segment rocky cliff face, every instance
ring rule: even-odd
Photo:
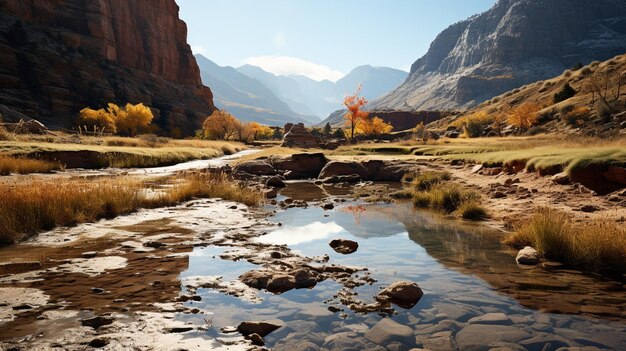
[[[186,24],[178,18],[178,7],[174,0],[60,0],[50,1],[28,0],[3,0],[0,5],[0,104],[16,112],[35,118],[52,127],[69,127],[80,109],[87,106],[102,107],[108,102],[125,103],[144,103],[152,107],[156,114],[155,123],[167,132],[179,128],[184,134],[191,134],[200,126],[202,119],[214,110],[211,91],[202,85],[199,70],[186,39],[187,33]]]
[[[464,109],[525,84],[559,75],[566,69],[580,63],[586,64],[595,60],[605,60],[626,51],[626,2],[621,0],[499,0],[493,8],[484,13],[453,25],[441,33],[433,42],[427,54],[412,65],[411,72],[405,83],[376,102],[374,107],[406,110],[415,109]]]

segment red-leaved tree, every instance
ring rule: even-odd
[[[366,120],[369,116],[369,112],[363,111],[362,108],[368,102],[364,97],[360,97],[359,95],[361,91],[361,85],[359,85],[354,95],[350,95],[346,96],[344,100],[344,104],[349,111],[343,116],[346,120],[346,125],[350,127],[351,132],[350,136],[352,140],[354,137],[355,129],[359,122]]]

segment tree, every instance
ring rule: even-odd
[[[538,121],[539,115],[540,106],[534,103],[528,102],[522,104],[515,108],[510,111],[508,119],[508,123],[516,127],[521,130],[526,130],[532,126]]]
[[[115,121],[111,115],[107,111],[103,109],[96,110],[89,108],[83,108],[80,112],[77,121],[77,125],[82,128],[89,130],[97,130],[101,132],[113,133],[117,132]]]
[[[327,122],[324,127],[324,131],[323,133],[325,137],[329,137],[330,136],[332,132],[332,128],[329,122]]]
[[[333,137],[339,139],[345,139],[345,133],[343,128],[337,128],[333,133]]]
[[[614,113],[616,102],[618,102],[621,96],[622,90],[622,86],[626,84],[626,73],[621,73],[616,69],[599,72],[593,73],[586,84],[584,88],[587,92],[592,94],[592,104],[596,104],[596,99],[599,99],[599,103],[597,109],[605,109],[608,114]],[[601,117],[602,113],[596,113]]]
[[[138,133],[149,132],[150,130],[150,125],[154,117],[152,111],[142,103],[135,105],[127,103],[123,109],[114,104],[109,104],[109,109],[110,113],[114,114],[118,133],[132,137],[136,136]]]
[[[234,137],[241,127],[240,123],[236,118],[226,111],[216,110],[203,122],[203,133],[205,138],[220,140],[227,140]]]
[[[387,123],[382,119],[376,116],[372,118],[367,118],[360,120],[357,126],[357,133],[361,133],[367,136],[372,137],[379,136],[382,134],[391,132],[394,127]]]
[[[274,132],[270,127],[262,125],[256,122],[251,122],[247,123],[239,123],[237,132],[239,141],[248,143],[257,140],[261,140],[270,139]]]
[[[361,86],[359,85],[356,90],[354,95],[350,95],[345,97],[343,102],[347,109],[348,110],[344,117],[346,120],[346,125],[350,127],[351,134],[350,135],[351,139],[355,138],[354,137],[355,130],[359,122],[366,119],[369,115],[369,113],[361,109],[366,103],[367,105],[367,101],[364,97],[360,97],[359,95],[361,91]]]
[[[135,105],[128,103],[123,107],[113,103],[109,103],[106,110],[104,109],[94,110],[90,108],[85,108],[80,111],[77,124],[84,127],[98,129],[105,132],[116,133],[133,137],[142,132],[149,132],[151,127],[151,123],[154,117],[153,113],[148,107],[141,103]]]
[[[428,131],[424,123],[425,122],[420,122],[419,124],[414,127],[413,132],[415,139],[424,141],[425,143],[428,139]]]

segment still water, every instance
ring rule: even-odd
[[[268,347],[280,350],[354,350],[371,349],[407,350],[415,347],[436,350],[556,350],[562,347],[573,346],[603,349],[626,350],[626,291],[623,279],[609,279],[572,270],[555,263],[530,268],[518,267],[515,262],[515,252],[500,244],[501,233],[482,225],[466,223],[426,212],[417,211],[407,204],[364,204],[345,202],[328,211],[316,207],[280,209],[271,220],[282,223],[281,227],[258,238],[259,242],[288,245],[292,250],[308,256],[330,255],[330,263],[368,267],[376,282],[356,289],[360,299],[369,303],[381,288],[399,280],[408,280],[418,283],[425,293],[419,303],[411,309],[396,308],[397,314],[386,316],[375,313],[357,314],[346,308],[336,313],[330,312],[327,306],[339,304],[336,294],[342,287],[333,281],[320,283],[312,289],[293,290],[279,295],[261,292],[261,303],[252,303],[208,289],[198,290],[203,300],[191,304],[213,313],[211,323],[217,329],[247,320],[267,320],[280,319],[286,325],[265,337]],[[230,281],[257,266],[246,262],[220,260],[219,255],[225,248],[198,248],[190,258],[189,267],[181,276],[219,275]],[[411,329],[411,335],[385,334],[382,323],[376,335],[368,331],[384,318],[388,318]],[[358,252],[347,255],[336,254],[327,244],[334,238],[350,239],[359,242]],[[282,194],[295,194],[293,185]]]

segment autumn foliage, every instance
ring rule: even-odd
[[[538,120],[539,116],[540,106],[534,103],[524,103],[510,111],[508,119],[508,123],[522,130],[526,130],[534,125]]]
[[[382,134],[388,133],[392,131],[393,127],[392,125],[387,123],[382,119],[376,116],[372,118],[366,118],[358,121],[356,128],[356,132],[359,134],[363,134],[367,136],[379,136]]]
[[[213,114],[206,119],[203,124],[202,137],[209,139],[222,140],[238,140],[244,142],[251,142],[255,140],[268,139],[272,138],[274,134],[274,130],[267,126],[261,125],[255,122],[243,123],[226,111],[222,111],[216,110]]]
[[[119,134],[133,137],[140,133],[152,131],[150,126],[154,116],[150,109],[141,103],[136,105],[128,103],[122,107],[112,103],[109,103],[107,108],[95,110],[90,108],[85,108],[80,111],[77,123],[79,127],[100,132]]]
[[[346,96],[343,103],[346,107],[348,111],[344,116],[346,120],[346,124],[350,129],[351,133],[349,137],[354,138],[355,130],[360,122],[365,121],[369,116],[369,112],[364,111],[362,110],[363,106],[367,104],[367,100],[363,97],[360,97],[359,95],[361,91],[361,86],[359,85],[354,95],[350,95]]]

